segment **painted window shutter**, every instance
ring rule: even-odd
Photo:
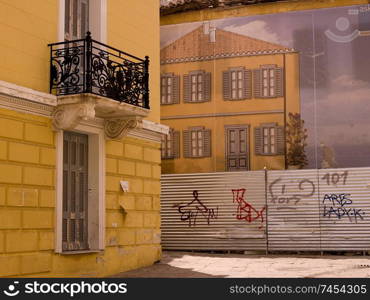
[[[211,73],[209,72],[205,73],[204,74],[204,86],[203,84],[204,90],[204,101],[210,101],[211,99]]]
[[[204,151],[203,156],[206,157],[211,157],[211,150],[212,146],[211,139],[211,130],[209,129],[204,129],[203,132],[204,137],[203,138]]]
[[[172,135],[173,141],[173,157],[175,158],[179,158],[180,156],[180,132],[178,131],[173,131],[173,137]]]
[[[257,155],[261,155],[262,153],[262,148],[263,144],[262,137],[262,128],[260,127],[256,127],[255,129],[254,127],[254,132],[255,138],[254,143],[255,141],[255,154]]]
[[[224,100],[230,100],[231,98],[231,92],[230,71],[223,71],[223,96]]]
[[[251,70],[244,70],[244,99],[251,99],[252,97],[252,77]]]
[[[253,92],[254,98],[261,98],[262,92],[262,88],[261,83],[262,85],[261,78],[261,71],[260,69],[257,69],[253,70]]]
[[[277,68],[275,69],[276,75],[276,96],[279,97],[283,97],[284,95],[284,69],[282,68]]]
[[[277,131],[276,139],[277,149],[277,155],[284,155],[285,151],[285,142],[284,127],[282,126],[278,126],[276,127]]]
[[[183,78],[183,92],[184,102],[190,102],[191,98],[190,87],[190,76],[188,75],[184,75]]]
[[[190,136],[190,132],[189,130],[185,130],[184,132],[183,130],[183,149],[184,157],[186,158],[190,158],[191,156],[191,152],[190,145],[191,147],[190,141],[191,143]]]
[[[173,97],[172,102],[174,104],[179,104],[180,102],[180,76],[176,75],[175,74],[172,78],[173,81],[172,92]]]

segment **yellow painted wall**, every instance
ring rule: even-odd
[[[49,93],[49,75],[50,51],[47,43],[59,42],[58,37],[59,9],[59,0],[0,0],[0,79],[12,83],[39,91]],[[130,0],[107,0],[107,43],[111,46],[144,59],[147,54],[150,58],[150,101],[151,111],[148,119],[159,122],[159,12],[159,1],[155,0],[140,1]]]
[[[150,101],[151,111],[148,119],[152,121],[159,122],[159,92],[159,67],[160,44],[159,37],[160,32],[159,21],[159,1],[155,0],[147,0],[143,1],[131,0],[107,0],[108,10],[108,20],[107,24],[108,40],[108,44],[121,50],[143,58],[147,55],[150,57],[150,83]]]
[[[231,67],[238,67],[243,66],[247,69],[256,69],[265,64],[275,64],[286,69],[286,81],[285,86],[286,94],[286,115],[290,112],[300,112],[299,83],[299,53],[284,54],[266,55],[230,58],[207,61],[170,64],[162,64],[161,73],[173,73],[181,77],[180,90],[180,104],[166,105],[161,105],[161,113],[162,123],[182,132],[190,127],[197,126],[204,126],[212,131],[212,157],[206,158],[183,158],[183,142],[181,133],[180,151],[180,159],[162,159],[162,173],[185,173],[226,171],[225,158],[225,125],[249,125],[249,157],[251,170],[262,170],[265,166],[269,169],[285,169],[284,156],[267,156],[255,155],[254,146],[254,128],[259,126],[263,123],[276,123],[280,126],[284,126],[284,98],[260,99],[255,98],[236,101],[224,101],[223,96],[222,72]],[[212,88],[211,101],[203,103],[183,103],[183,75],[195,70],[204,70],[212,73]],[[238,113],[247,111],[250,115],[236,116],[208,117],[197,118],[167,119],[165,117],[182,116],[188,116],[200,114]],[[266,113],[272,111],[281,111],[281,113]]]
[[[0,0],[0,80],[2,80],[44,92],[49,92],[49,62],[50,52],[47,44],[52,43],[57,41],[58,19],[58,0],[34,0],[30,1],[18,0]]]
[[[50,119],[0,108],[0,276],[105,276],[151,264],[161,258],[159,201],[160,187],[160,152],[158,143],[147,142],[134,138],[126,138],[120,141],[107,141],[106,146],[106,247],[104,252],[91,254],[63,255],[55,253],[55,180],[55,135],[51,128]],[[128,180],[130,184],[130,193],[123,193],[120,188],[119,180]],[[125,208],[126,213],[122,213],[121,205]]]

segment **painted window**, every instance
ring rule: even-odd
[[[231,68],[228,70],[223,72],[223,96],[224,100],[234,100],[251,99],[251,71],[247,70],[243,67],[238,67],[236,68]]]
[[[165,74],[161,75],[161,103],[162,105],[179,103],[179,76],[177,76],[172,73],[168,74]]]
[[[179,158],[180,154],[179,143],[180,137],[179,132],[172,129],[171,128],[168,135],[162,135],[161,146],[161,153],[162,159],[170,159]]]
[[[267,123],[265,124],[261,124],[261,126],[255,128],[255,155],[283,155],[285,151],[284,126],[279,126],[275,123]]]
[[[193,103],[210,101],[211,89],[211,74],[201,70],[202,71],[193,71],[188,74],[184,75],[184,102],[188,102]]]
[[[274,127],[263,127],[262,132],[263,130],[263,154],[276,154],[276,128]]]
[[[276,79],[275,74],[275,68],[264,68],[263,70],[262,68],[263,93],[263,97],[275,97],[276,93],[275,87],[276,83],[275,84]]]
[[[183,131],[184,145],[184,157],[190,157],[194,158],[201,157],[211,157],[211,130],[207,129],[203,127],[193,127],[188,130]]]
[[[254,98],[275,98],[284,96],[284,87],[283,68],[279,67],[276,65],[264,65],[257,69],[253,70],[253,92]]]

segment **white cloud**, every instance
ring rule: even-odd
[[[279,44],[283,43],[282,42],[277,34],[271,30],[271,29],[267,24],[266,22],[259,20],[255,20],[257,21],[252,21],[246,24],[240,25],[230,25],[223,28],[225,30],[244,35],[258,39],[273,43]]]

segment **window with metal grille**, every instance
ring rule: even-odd
[[[89,29],[89,0],[65,0],[65,39],[70,40],[79,39],[85,37],[86,33]]]
[[[170,74],[165,74],[161,75],[161,103],[162,105],[171,104],[175,104],[179,103],[179,76],[174,75],[173,73],[168,73]]]
[[[199,157],[211,157],[211,130],[207,129],[203,127],[193,127],[188,130],[183,131],[184,149],[184,157],[190,157],[194,158]]]
[[[87,217],[88,207],[87,209],[88,185],[88,137],[87,135],[70,132],[64,132],[63,139],[63,214],[62,237],[62,251],[84,250],[88,249],[87,235],[88,231]]]
[[[180,152],[179,145],[180,135],[178,131],[175,131],[171,128],[168,135],[162,135],[161,146],[161,153],[162,159],[170,159],[179,158],[180,156]]]

